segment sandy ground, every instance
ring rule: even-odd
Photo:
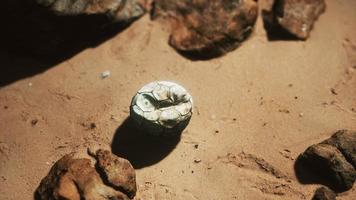
[[[167,44],[168,32],[160,23],[150,21],[148,16],[143,17],[123,32],[96,47],[84,50],[73,57],[41,73],[4,85],[0,89],[0,200],[32,199],[35,190],[54,162],[65,154],[75,150],[83,151],[90,144],[98,144],[109,149],[124,129],[121,125],[128,116],[128,107],[132,96],[142,85],[155,80],[173,80],[185,86],[193,96],[195,104],[193,117],[176,148],[152,151],[162,155],[150,155],[151,150],[133,146],[143,153],[139,159],[140,165],[136,171],[139,188],[137,197],[146,200],[183,200],[272,199],[310,199],[318,184],[300,184],[294,171],[294,162],[296,157],[310,145],[322,141],[339,129],[356,129],[356,0],[327,0],[327,12],[320,17],[308,41],[268,41],[260,17],[253,36],[239,48],[223,57],[207,61],[191,61],[178,54]],[[25,67],[31,60],[4,53],[1,57],[11,59]],[[260,158],[264,159],[270,168],[279,170],[281,174],[271,173],[260,168],[257,163]],[[356,187],[340,195],[338,199],[356,199]],[[106,70],[111,70],[111,77],[102,79],[100,73]],[[11,61],[4,64],[11,65]]]

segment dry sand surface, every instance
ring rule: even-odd
[[[71,58],[49,68],[43,72],[0,86],[0,200],[33,199],[33,193],[54,162],[70,151],[84,151],[89,145],[100,145],[108,150],[127,129],[123,123],[128,116],[130,99],[141,86],[155,80],[171,80],[179,83],[189,90],[195,101],[193,117],[178,144],[168,149],[150,145],[132,144],[132,149],[138,152],[133,163],[137,169],[138,193],[136,198],[146,200],[167,200],[290,199],[310,199],[318,185],[298,183],[294,170],[295,158],[310,145],[324,140],[340,129],[356,129],[356,0],[327,0],[327,10],[316,23],[308,41],[268,41],[260,16],[254,33],[241,47],[225,56],[207,61],[192,61],[181,56],[167,44],[168,32],[161,22],[151,21],[147,15],[134,23],[124,31],[94,48],[85,49]],[[2,66],[20,65],[24,68],[38,62],[29,58],[23,58],[3,51],[0,56]],[[356,186],[351,190],[339,195],[338,199],[356,199]],[[111,76],[101,79],[101,72],[111,70]]]

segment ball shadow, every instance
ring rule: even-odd
[[[135,20],[125,23],[113,23],[111,19],[104,15],[86,15],[64,16],[55,15],[46,9],[40,6],[33,0],[3,0],[1,3],[3,9],[0,13],[0,22],[2,27],[0,41],[0,59],[2,60],[0,68],[0,87],[4,86],[20,79],[35,75],[44,71],[51,67],[72,57],[78,53],[86,49],[95,47],[119,33],[129,26]]]
[[[326,186],[336,192],[342,192],[342,190],[333,184],[332,185],[332,181],[328,180],[327,177],[323,176],[323,169],[315,169],[311,167],[309,163],[305,162],[300,155],[299,155],[294,164],[294,169],[298,182],[302,184],[320,184]]]
[[[180,141],[181,138],[179,133],[175,136],[165,137],[151,136],[136,127],[132,120],[128,117],[120,126],[116,131],[111,145],[112,151],[115,155],[122,157],[130,161],[134,168],[138,169],[153,165],[161,161],[172,152]]]

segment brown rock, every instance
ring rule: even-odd
[[[76,159],[74,157],[74,153],[66,155],[54,164],[49,173],[41,182],[36,191],[36,200],[57,200],[61,199],[78,200],[82,199],[91,200],[110,200],[114,199],[119,200],[130,200],[129,195],[132,199],[135,195],[136,189],[135,174],[133,169],[130,164],[120,158],[110,154],[108,151],[98,150],[97,160],[98,159],[97,171],[91,164],[91,160],[86,158]],[[125,193],[130,190],[123,191],[119,188],[128,188],[130,189],[135,188],[129,193]],[[115,182],[116,185],[106,184],[108,183],[112,183],[111,180],[124,180]],[[104,176],[99,176],[104,173],[109,175],[110,179],[108,179]],[[105,160],[105,164],[104,168],[101,168],[102,164],[99,163]],[[120,165],[124,163],[124,167]],[[112,172],[117,169],[119,169],[115,172]],[[111,163],[114,165],[110,167]],[[106,154],[103,156],[100,154]]]
[[[99,149],[96,153],[96,158],[98,161],[97,165],[104,173],[108,181],[113,187],[125,192],[132,199],[135,195],[137,190],[136,183],[136,179],[135,172],[132,166],[128,160],[118,157],[106,150]]]
[[[246,39],[251,33],[257,18],[258,12],[257,0],[246,0],[242,1],[238,0],[197,0],[193,1],[189,0],[156,0],[154,5],[153,18],[161,16],[168,20],[172,26],[171,36],[170,34],[169,44],[179,52],[189,57],[199,59],[206,59],[221,55],[238,47],[240,43]]]
[[[332,188],[336,191],[345,191],[352,188],[354,182],[356,178],[356,172],[353,166],[348,162],[340,151],[335,147],[331,145],[322,143],[320,144],[312,145],[298,158],[316,173],[317,173],[326,179],[332,184]]]
[[[313,196],[312,200],[336,200],[336,196],[335,192],[326,187],[322,187],[318,188],[315,192],[314,196]]]
[[[264,10],[263,15],[265,26],[268,32],[270,37],[282,37],[282,35],[290,35],[303,40],[307,39],[313,27],[314,22],[316,21],[320,14],[324,12],[326,7],[324,0],[275,0],[274,4],[271,10]]]

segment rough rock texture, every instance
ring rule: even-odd
[[[356,170],[356,133],[355,131],[341,130],[335,133],[332,137],[322,142],[323,143],[332,145],[336,147],[343,154],[347,161],[351,163]]]
[[[326,187],[322,187],[318,188],[315,192],[314,196],[313,196],[312,200],[336,200],[336,196],[335,192]]]
[[[96,170],[91,164],[91,160],[86,158],[78,159],[74,158],[74,153],[66,155],[54,164],[49,173],[41,182],[36,191],[36,200],[56,200],[63,199],[78,200],[82,199],[91,200],[127,200],[134,197],[136,192],[136,187],[135,174],[134,170],[127,160],[114,156],[108,151],[98,150],[94,156],[97,160],[97,165]]]
[[[265,26],[269,34],[270,35],[278,37],[284,35],[290,35],[303,40],[307,39],[313,27],[314,22],[316,21],[320,14],[324,13],[326,6],[324,0],[275,0],[274,5],[270,11],[264,10],[263,15]]]
[[[172,25],[172,30],[169,42],[177,51],[191,58],[205,59],[221,55],[234,49],[249,36],[252,31],[254,25],[257,18],[258,12],[257,0],[247,0],[243,1],[237,0],[212,0],[208,1],[204,0],[182,0],[178,1],[174,0],[156,0],[154,5],[153,18],[164,16]]]
[[[300,155],[299,159],[314,171],[326,179],[332,184],[332,188],[336,191],[345,191],[352,188],[354,182],[356,178],[356,172],[353,166],[348,162],[340,151],[334,146],[327,144],[322,143],[310,146],[304,153]]]
[[[145,13],[141,0],[94,0],[96,1],[90,0],[36,0],[37,3],[45,7],[52,11],[56,14],[61,15],[100,15],[100,14],[108,16],[115,21],[122,21],[129,22],[132,20],[141,16]]]
[[[135,172],[132,166],[128,160],[113,155],[110,151],[104,150],[99,149],[96,153],[96,157],[98,161],[97,166],[104,172],[105,176],[112,187],[119,189],[120,191],[124,191],[131,199],[135,196],[137,190],[136,183]]]

